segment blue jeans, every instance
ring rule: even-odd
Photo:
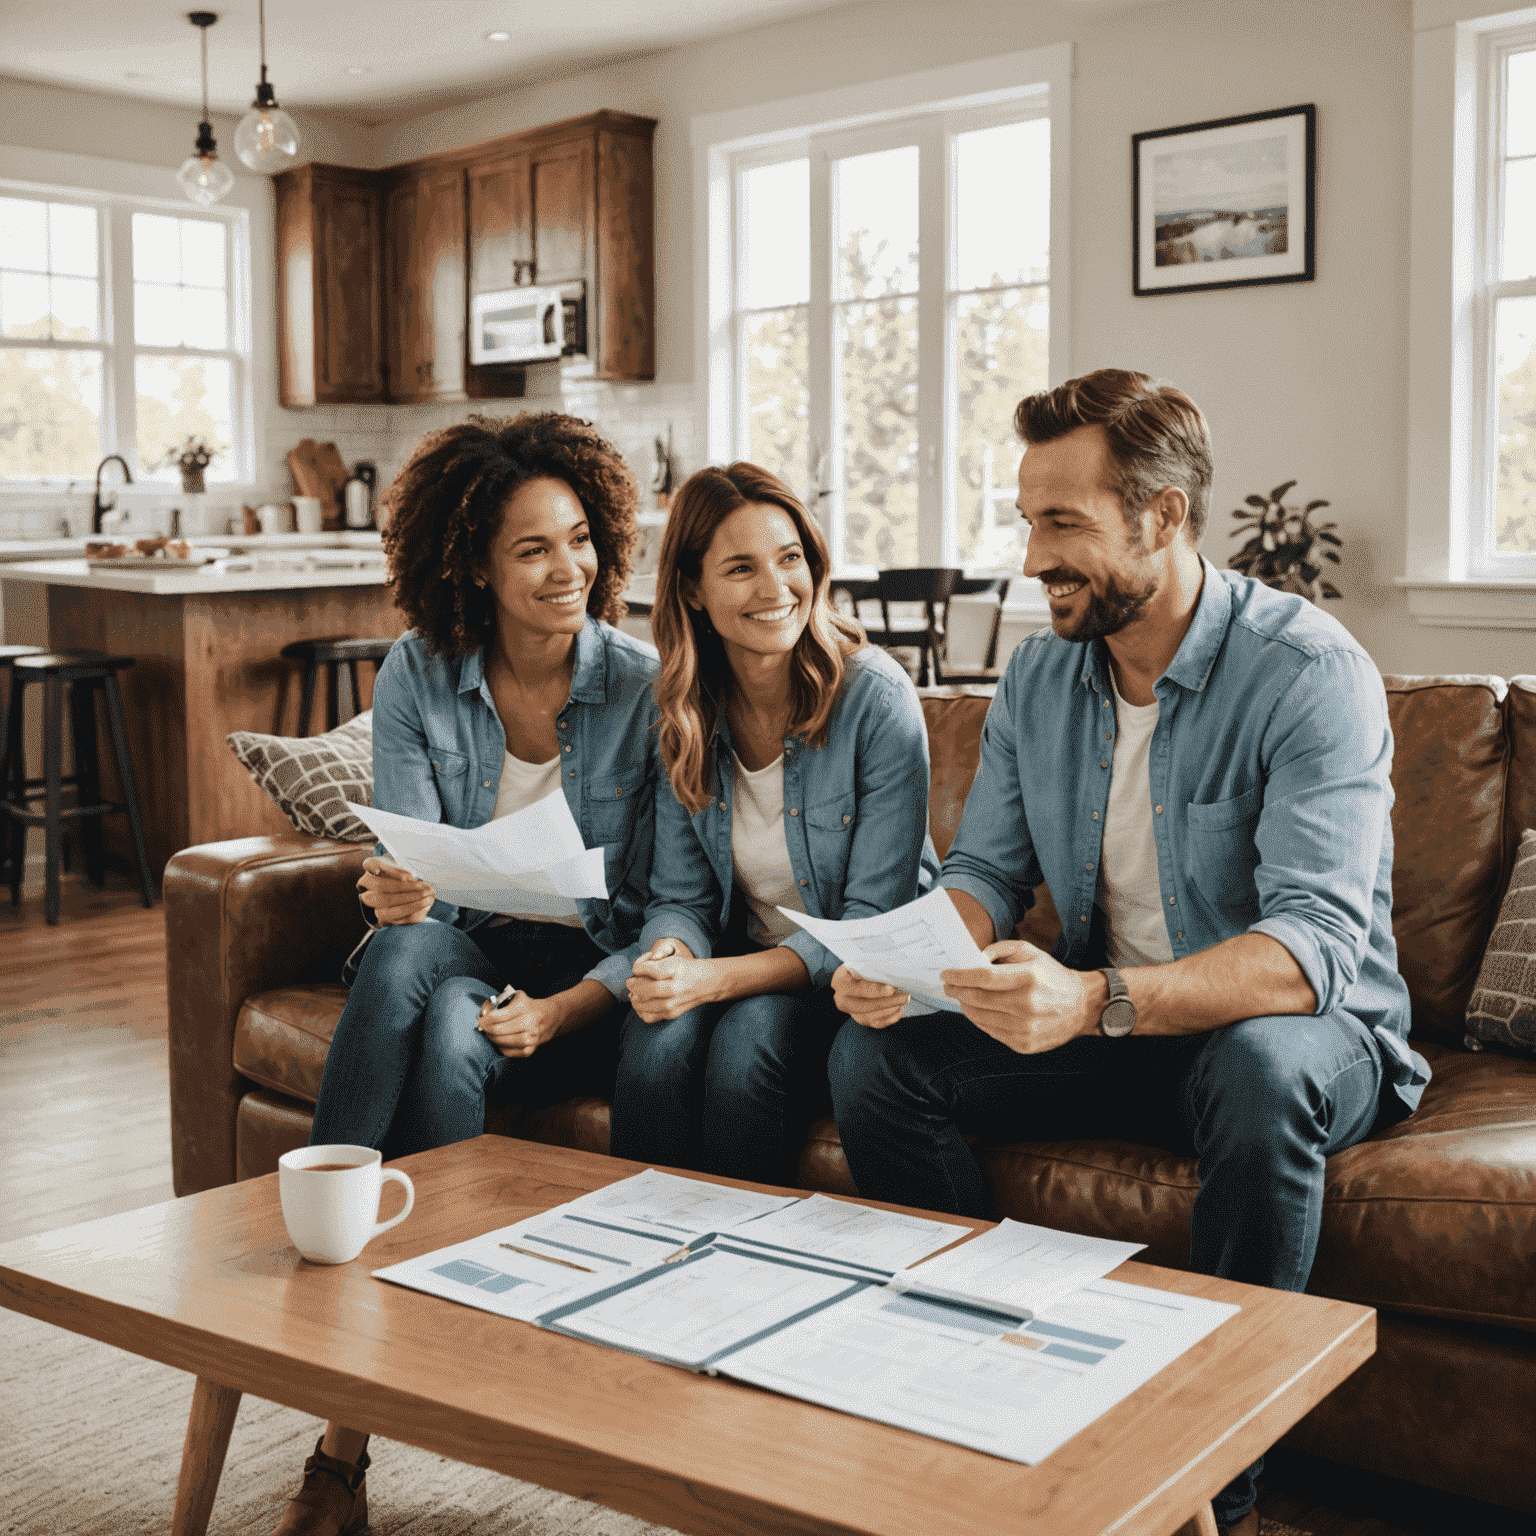
[[[612,1108],[610,1154],[638,1161],[694,1169],[746,1180],[792,1185],[807,1122],[826,1107],[826,1056],[843,1015],[833,1005],[829,988],[795,995],[765,994],[726,1004],[705,1004],[669,1021],[650,1024],[631,1011],[622,1024],[620,1056]]]
[[[575,985],[604,954],[580,928],[517,921],[469,932],[430,920],[380,929],[367,944],[328,1054],[313,1125],[312,1144],[345,1143],[380,1148],[391,1158],[475,1137],[484,1132],[487,1097],[502,1084],[526,1108],[585,1094],[608,1092],[617,1037],[613,1017],[548,1042],[528,1058],[504,1058],[476,1027],[481,1002],[511,980],[534,997],[546,997]]]
[[[831,1089],[843,1147],[861,1196],[977,1217],[985,1213],[983,1173],[959,1126],[979,1132],[983,1144],[1104,1136],[1196,1151],[1200,1185],[1191,1220],[1190,1266],[1193,1271],[1286,1290],[1304,1290],[1318,1243],[1326,1157],[1365,1138],[1376,1119],[1384,1072],[1376,1043],[1364,1025],[1342,1011],[1324,1016],[1262,1016],[1194,1037],[1075,1038],[1052,1052],[1020,1056],[956,1013],[904,1020],[882,1032],[846,1022],[828,1060]],[[1215,1500],[1218,1522],[1232,1524],[1253,1506],[1260,1460]]]

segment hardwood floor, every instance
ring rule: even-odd
[[[166,986],[163,906],[145,910],[123,880],[109,875],[109,888],[99,893],[66,876],[61,923],[51,930],[44,924],[40,889],[26,891],[20,912],[0,902],[0,1241],[172,1199],[166,1039]],[[1269,1457],[1260,1505],[1264,1516],[1315,1536],[1461,1536],[1524,1529],[1524,1516],[1282,1450]]]

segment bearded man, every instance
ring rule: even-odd
[[[840,969],[832,979],[839,1007],[852,1016],[835,1041],[830,1068],[838,1128],[861,1195],[965,1215],[983,1215],[983,1174],[962,1128],[985,1143],[1104,1136],[1195,1150],[1200,1182],[1190,1230],[1193,1270],[1278,1289],[1304,1290],[1318,1242],[1326,1158],[1416,1107],[1430,1070],[1408,1046],[1409,1001],[1391,933],[1391,735],[1380,672],[1341,624],[1303,600],[1214,566],[1199,555],[1213,461],[1204,416],[1187,394],[1137,372],[1103,369],[1021,401],[1014,422],[1024,442],[1017,507],[1030,528],[1025,573],[1042,581],[1052,622],[1014,651],[985,722],[978,771],[940,879],[990,965],[945,973],[946,991],[964,1011],[902,1019],[905,996]],[[1011,935],[1043,881],[1064,924],[1050,954]],[[1256,1532],[1255,1464],[1214,1501],[1222,1528]]]

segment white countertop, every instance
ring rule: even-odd
[[[231,551],[260,550],[286,551],[324,548],[381,549],[381,534],[376,530],[340,530],[335,532],[318,534],[230,535],[189,535],[186,540],[195,547],[215,547]],[[0,562],[45,560],[83,555],[88,540],[84,538],[45,537],[41,538],[0,540]],[[132,544],[137,539],[154,536],[142,530],[109,530],[98,537],[100,541]]]
[[[265,591],[384,585],[388,571],[382,557],[369,558],[365,564],[348,567],[321,564],[301,550],[262,552],[188,569],[168,560],[156,568],[92,569],[84,558],[24,561],[0,565],[0,581],[77,587],[153,595],[180,596]],[[355,551],[354,559],[366,552]]]

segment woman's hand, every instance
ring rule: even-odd
[[[899,1020],[910,997],[887,984],[870,981],[859,977],[844,963],[835,971],[831,982],[836,1007],[861,1025],[871,1028],[886,1028]]]
[[[380,925],[387,926],[417,923],[424,920],[436,899],[433,888],[404,869],[390,864],[377,857],[370,857],[364,861],[364,873],[357,882],[359,898],[364,905],[372,909]]]
[[[476,1025],[504,1057],[523,1058],[530,1056],[543,1044],[565,1031],[566,1011],[560,995],[550,998],[539,999],[517,990],[512,998],[498,1008],[492,1008],[490,998],[483,1005]]]
[[[658,1023],[673,1019],[703,1003],[716,1000],[717,994],[714,987],[716,966],[714,961],[694,959],[690,949],[680,939],[662,938],[634,963],[632,975],[626,983],[633,1009],[645,1023]]]

